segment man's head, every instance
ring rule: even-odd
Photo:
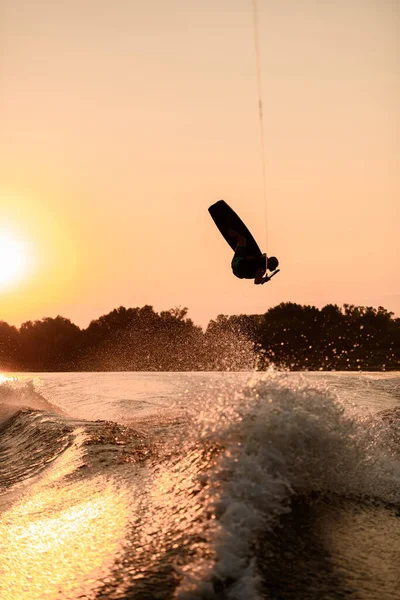
[[[267,269],[271,271],[275,271],[278,267],[279,266],[279,262],[277,258],[273,256],[267,258]]]

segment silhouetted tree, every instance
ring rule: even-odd
[[[256,368],[263,369],[273,364],[279,368],[291,369],[380,370],[399,369],[400,321],[384,308],[361,307],[346,304],[341,308],[330,303],[321,309],[287,302],[271,308],[263,315],[218,315],[216,319],[210,321],[205,332],[187,316],[187,308],[177,307],[158,313],[150,306],[131,308],[120,307],[92,321],[86,329],[82,330],[67,319],[61,316],[23,323],[19,330],[0,320],[0,369],[7,370],[43,371],[82,370],[180,371],[195,370],[245,370]]]
[[[80,342],[80,329],[68,319],[58,316],[55,318],[46,318],[32,322],[28,321],[22,324],[19,332],[20,360],[21,365],[24,370],[39,371],[61,371],[71,369],[71,365],[72,359]]]
[[[12,370],[16,371],[21,368],[20,359],[20,354],[19,333],[16,327],[10,326],[5,321],[0,321],[0,369],[4,371]]]
[[[187,308],[175,308],[157,314],[150,305],[142,308],[127,309],[121,307],[91,322],[87,330],[83,332],[83,344],[81,352],[81,368],[113,370],[186,370],[196,369],[203,335],[201,328],[194,325],[192,320],[187,318]]]

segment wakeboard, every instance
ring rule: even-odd
[[[237,246],[237,238],[234,233],[236,233],[242,236],[246,239],[246,247],[249,256],[259,257],[262,254],[260,249],[254,238],[244,223],[231,207],[223,200],[220,200],[208,208],[209,212],[217,227],[222,235],[234,252]]]

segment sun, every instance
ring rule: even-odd
[[[29,269],[30,257],[26,244],[18,239],[6,234],[0,234],[0,289],[4,289],[21,281],[26,276],[29,274]]]

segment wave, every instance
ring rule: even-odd
[[[0,385],[0,491],[4,491],[13,485],[37,474],[50,462],[54,460],[71,442],[71,436],[72,428],[60,419],[64,412],[46,399],[34,389],[33,382],[8,377],[3,379]]]
[[[144,433],[130,427],[104,420],[93,421],[79,420],[68,417],[64,411],[49,401],[41,394],[35,390],[33,382],[16,379],[0,384],[0,399],[4,401],[0,405],[0,492],[4,492],[12,486],[40,473],[48,464],[56,459],[79,438],[79,461],[76,456],[75,475],[78,468],[85,470],[86,477],[100,471],[105,472],[107,468],[119,464],[142,462],[148,458],[152,450]]]
[[[65,413],[62,409],[48,400],[35,389],[33,380],[26,380],[14,377],[8,377],[2,376],[0,382],[0,424],[14,413],[23,408],[31,408],[37,410],[47,411],[53,413],[64,415]]]
[[[49,463],[59,456],[72,442],[72,428],[65,423],[60,422],[55,415],[27,408],[18,410],[3,423],[0,429],[0,490],[3,491],[13,485],[37,474]]]
[[[320,535],[320,527],[337,528],[337,515],[344,511],[346,524],[357,519],[365,507],[400,507],[400,413],[396,408],[373,415],[361,415],[340,399],[340,390],[333,394],[323,381],[310,383],[306,376],[271,372],[245,379],[244,375],[215,376],[200,385],[197,397],[176,403],[173,410],[138,418],[128,426],[108,421],[76,421],[56,411],[31,406],[20,408],[23,403],[48,402],[29,387],[12,385],[0,395],[15,412],[4,420],[0,429],[0,481],[5,488],[45,471],[50,462],[56,467],[64,457],[69,469],[61,470],[80,484],[76,497],[70,492],[71,502],[85,502],[90,517],[90,482],[95,480],[99,497],[104,499],[109,484],[116,490],[107,513],[90,522],[93,539],[112,529],[112,523],[118,521],[118,498],[124,498],[124,547],[115,558],[105,581],[96,582],[98,597],[177,598],[181,600],[258,600],[265,597],[312,598],[324,597],[324,592],[290,595],[287,588],[280,592],[282,572],[289,586],[295,565],[300,564],[298,576],[305,590],[304,567],[297,555],[310,556],[316,569],[327,574],[326,581],[338,588],[337,597],[344,593],[321,557],[325,554]],[[56,488],[64,498],[66,484],[59,476]],[[49,507],[53,520],[57,511]],[[51,506],[53,495],[46,496]],[[71,561],[71,578],[75,571]]]
[[[263,381],[255,380],[243,388],[220,390],[216,398],[207,392],[201,400],[203,411],[193,417],[194,429],[203,443],[214,445],[221,450],[213,468],[202,474],[204,513],[215,516],[211,522],[204,522],[204,528],[209,543],[216,550],[213,562],[201,560],[185,574],[177,592],[178,597],[187,600],[203,598],[252,599],[261,598],[262,565],[265,561],[266,541],[296,505],[296,498],[302,498],[311,503],[318,497],[332,498],[338,496],[363,502],[380,502],[400,505],[400,467],[398,458],[399,444],[392,424],[382,415],[360,419],[346,411],[345,406],[323,386],[310,386],[305,379],[270,373]],[[391,413],[398,425],[398,415]]]

